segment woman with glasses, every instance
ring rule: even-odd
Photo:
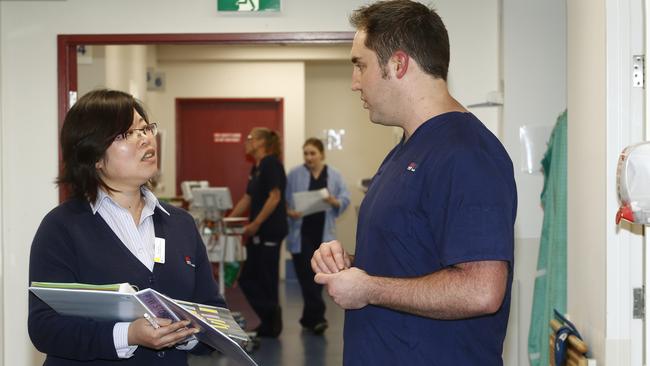
[[[119,91],[97,90],[84,95],[67,113],[60,135],[63,167],[57,181],[71,197],[46,215],[37,231],[31,247],[30,264],[30,281],[100,284],[129,283],[139,289],[152,288],[173,298],[218,306],[225,306],[212,275],[205,248],[191,216],[182,210],[158,201],[149,188],[149,182],[158,172],[156,140],[157,125],[148,121],[144,109],[131,95]],[[187,365],[187,351],[200,353],[210,351],[195,340],[185,341],[197,329],[187,328],[187,321],[172,322],[167,319],[156,319],[151,323],[143,317],[131,322],[102,321],[79,317],[61,315],[30,293],[28,327],[31,340],[39,351],[47,354],[46,365],[114,365]]]
[[[284,196],[286,184],[286,175],[280,159],[281,151],[279,135],[270,129],[258,127],[252,130],[245,143],[245,153],[254,159],[245,195],[237,203],[230,215],[235,218],[249,211],[249,223],[244,229],[244,233],[248,238],[247,247],[247,257],[239,280],[239,284],[248,301],[262,322],[256,329],[258,335],[264,337],[276,337],[282,332],[282,319],[278,293],[280,245],[287,234],[286,207]]]
[[[287,248],[292,254],[293,263],[300,286],[304,302],[302,315],[300,322],[304,328],[316,334],[322,334],[328,326],[325,316],[325,304],[322,297],[322,290],[323,286],[314,282],[314,273],[311,267],[311,259],[314,252],[322,243],[336,239],[335,232],[335,219],[343,213],[349,204],[349,193],[339,171],[324,163],[325,157],[324,147],[321,140],[314,138],[308,138],[303,145],[303,152],[304,164],[293,168],[288,175],[286,198],[288,207],[289,225],[290,230],[287,239]],[[305,215],[297,210],[292,193],[326,189],[328,194],[324,201],[329,205],[326,210]]]

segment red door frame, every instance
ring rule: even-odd
[[[179,114],[180,109],[179,106],[181,102],[196,103],[206,103],[223,102],[236,103],[259,102],[278,102],[279,104],[277,118],[281,121],[278,132],[281,138],[281,141],[284,141],[284,133],[283,129],[284,115],[284,98],[176,98],[175,104],[176,114],[175,122],[176,142],[176,193],[180,194],[180,170],[178,165],[180,161],[181,155],[182,144],[180,143],[181,139],[181,134],[179,124],[180,117]]]
[[[57,35],[58,92],[58,132],[61,129],[69,103],[71,91],[77,91],[77,70],[76,49],[77,45],[115,45],[148,44],[207,45],[293,44],[339,44],[352,43],[354,32],[299,32],[295,33],[223,33],[201,34],[108,34],[86,35]],[[59,193],[60,202],[66,198],[66,192],[60,188]],[[61,167],[61,152],[59,147],[59,170]]]

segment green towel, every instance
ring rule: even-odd
[[[566,313],[567,292],[567,110],[559,116],[548,143],[548,148],[542,161],[542,165],[544,173],[544,185],[541,196],[544,213],[538,260],[528,341],[528,351],[531,366],[544,366],[549,365],[549,337],[550,331],[549,322],[552,316],[554,307],[562,314]]]

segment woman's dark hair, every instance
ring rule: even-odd
[[[420,3],[408,0],[377,1],[376,3],[358,8],[350,17],[350,22],[355,28],[366,32],[365,46],[376,53],[379,64],[386,75],[385,67],[391,56],[398,50],[403,51],[416,61],[423,71],[437,78],[447,80],[450,52],[448,33],[440,17],[435,11]]]
[[[64,122],[60,136],[63,164],[61,173],[56,180],[57,184],[66,186],[74,197],[95,201],[99,186],[109,192],[115,191],[100,178],[95,164],[104,157],[106,151],[117,136],[129,130],[133,122],[135,109],[148,124],[148,119],[142,105],[130,94],[114,90],[102,89],[92,91],[81,97],[67,113]]]
[[[270,154],[276,156],[279,160],[281,157],[282,151],[280,139],[279,134],[275,131],[267,128],[261,127],[256,127],[252,129],[251,134],[256,138],[264,140],[264,144],[266,151]]]
[[[306,140],[303,145],[303,149],[305,146],[310,145],[316,148],[321,154],[324,158],[325,155],[323,142],[320,139],[312,137]]]

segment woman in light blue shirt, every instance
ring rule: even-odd
[[[322,334],[328,326],[325,316],[325,304],[322,297],[322,285],[316,284],[313,279],[315,274],[311,268],[311,258],[313,253],[322,242],[335,240],[335,219],[344,212],[349,204],[349,193],[339,172],[324,163],[325,157],[323,143],[317,138],[308,138],[303,146],[304,164],[293,168],[287,176],[286,201],[288,206],[289,234],[287,238],[287,248],[292,254],[295,269],[302,291],[304,302],[303,312],[300,322],[302,326],[316,334]],[[327,210],[304,216],[301,212],[295,210],[295,205],[293,193],[318,189],[326,188],[329,194],[324,200],[331,206]]]

